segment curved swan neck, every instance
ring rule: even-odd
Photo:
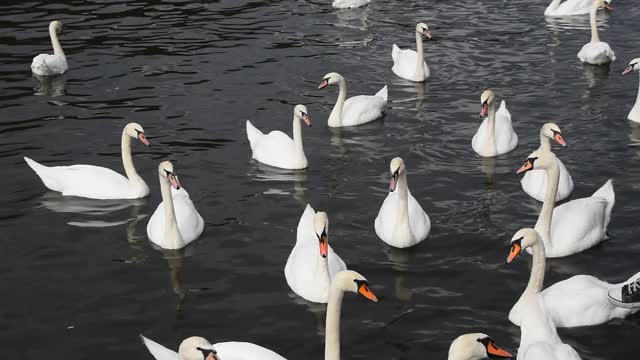
[[[540,133],[540,150],[547,151],[551,151],[551,141],[547,136],[546,137],[542,131]]]
[[[424,79],[425,76],[423,63],[424,55],[423,45],[422,34],[421,34],[417,32],[415,33],[416,39],[417,59],[416,70],[416,74],[419,79]]]
[[[555,206],[556,198],[560,175],[559,170],[559,166],[554,157],[554,164],[546,170],[547,174],[547,186],[542,208],[536,224],[535,228],[539,233],[542,238],[546,238],[547,241],[550,241],[550,231],[553,212]]]
[[[298,116],[294,114],[293,119],[293,138],[297,155],[299,157],[304,155],[303,145],[302,140],[302,130],[301,121],[302,121]]]
[[[121,140],[121,148],[122,160],[125,172],[127,177],[130,181],[135,180],[141,179],[136,170],[133,163],[131,152],[131,138],[126,132],[126,130],[123,130]]]
[[[523,294],[536,294],[542,291],[545,276],[546,258],[545,249],[542,241],[539,237],[532,247],[533,253],[533,262],[530,276],[528,284]]]
[[[340,360],[340,320],[342,301],[344,293],[342,289],[338,286],[332,285],[329,292],[326,320],[325,341],[325,360]]]
[[[639,107],[639,111],[640,109],[640,81],[639,84],[637,96],[636,102],[634,107]],[[638,72],[639,76],[639,80],[640,78],[640,72]]]
[[[398,218],[399,219],[398,223],[407,223],[407,225],[409,221],[408,212],[409,212],[408,205],[408,184],[406,171],[399,176],[396,192],[397,190],[398,192],[399,201]]]
[[[493,153],[493,154],[497,153],[497,145],[495,139],[495,127],[496,129],[495,120],[495,100],[488,104],[488,135],[486,143],[485,141],[486,146],[490,147],[486,153]]]
[[[591,7],[590,14],[591,37],[591,43],[600,42],[597,26],[596,18],[596,14],[598,9],[597,3],[594,2],[593,6]]]
[[[342,123],[342,113],[347,94],[347,89],[346,82],[343,77],[339,82],[339,93],[337,101],[330,115],[328,122],[330,126],[340,126]]]
[[[176,249],[180,247],[182,240],[181,236],[178,230],[175,214],[174,206],[171,191],[171,186],[168,179],[159,174],[164,210],[164,217],[165,223],[163,247]]]
[[[50,38],[53,46],[54,54],[60,56],[64,57],[65,55],[63,50],[59,42],[58,36],[56,30],[53,26],[50,26],[49,29]]]

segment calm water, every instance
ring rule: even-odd
[[[462,332],[485,331],[508,349],[516,350],[521,332],[507,320],[508,311],[523,290],[529,275],[530,257],[505,266],[508,241],[517,229],[535,224],[539,204],[524,194],[514,172],[537,145],[540,125],[548,120],[559,123],[570,146],[556,152],[570,170],[576,185],[573,198],[587,196],[611,177],[617,193],[608,242],[581,254],[548,262],[547,285],[581,272],[616,283],[640,270],[637,219],[640,214],[640,129],[625,120],[637,94],[637,75],[622,78],[619,73],[631,58],[639,57],[640,8],[621,0],[612,14],[599,14],[601,34],[619,58],[610,68],[582,67],[575,55],[589,38],[588,17],[552,22],[541,16],[548,1],[377,1],[366,9],[333,12],[329,1],[265,1],[223,0],[204,3],[189,1],[42,1],[0,6],[0,164],[5,182],[1,217],[0,286],[2,300],[0,340],[7,359],[152,359],[137,337],[140,332],[174,349],[184,337],[199,334],[213,341],[242,340],[262,344],[290,359],[323,358],[322,312],[291,295],[282,271],[295,237],[295,228],[307,201],[330,215],[332,245],[350,267],[364,274],[381,300],[377,305],[352,295],[344,300],[342,351],[344,358],[444,359],[451,341]],[[134,145],[134,163],[153,191],[148,198],[131,202],[98,202],[65,198],[48,191],[21,159],[24,154],[50,165],[84,163],[106,166],[121,171],[119,135],[127,121],[141,122],[154,146]],[[204,236],[183,252],[161,252],[146,240],[146,221],[160,201],[156,164],[170,158],[206,223]],[[410,188],[430,215],[434,227],[428,240],[408,252],[390,249],[374,235],[373,221],[388,189],[388,160],[401,155],[407,163]],[[259,128],[291,130],[291,112],[295,103],[307,104],[315,126],[302,130],[310,168],[300,172],[277,172],[252,161],[243,123],[250,118]],[[353,130],[331,131],[325,125],[338,89],[314,90],[324,74],[336,70],[346,77],[351,95],[372,94],[388,83],[390,103],[385,119]],[[479,124],[479,95],[489,85],[508,103],[521,144],[512,152],[492,160],[480,160],[469,143]],[[560,336],[586,359],[636,358],[640,348],[637,338],[640,316],[595,327],[560,330]],[[416,21],[427,21],[435,38],[425,46],[432,77],[425,88],[395,77],[391,71],[391,44],[414,47],[413,31]],[[46,26],[55,18],[65,23],[64,45],[71,70],[61,78],[39,85],[28,69],[33,56],[51,49]]]

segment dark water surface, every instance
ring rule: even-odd
[[[560,125],[570,146],[556,152],[571,172],[576,186],[573,198],[589,195],[609,178],[615,178],[616,201],[609,230],[611,241],[581,254],[548,262],[547,285],[582,272],[616,283],[640,270],[640,245],[636,233],[640,207],[640,130],[625,119],[637,92],[637,76],[622,77],[618,74],[630,59],[640,56],[640,9],[631,1],[617,1],[614,13],[599,15],[601,37],[611,45],[619,59],[608,69],[580,65],[575,55],[589,38],[588,18],[548,21],[542,15],[548,1],[374,1],[369,8],[335,12],[327,1],[263,1],[225,0],[206,3],[187,1],[42,1],[0,5],[0,161],[4,191],[0,227],[4,235],[0,251],[1,343],[6,359],[152,359],[137,337],[140,332],[174,349],[186,336],[201,335],[212,341],[243,340],[265,345],[290,359],[323,359],[322,314],[290,294],[282,271],[295,239],[295,228],[307,202],[330,215],[332,245],[350,267],[365,275],[381,301],[375,304],[354,296],[345,296],[342,323],[342,357],[348,359],[445,359],[450,341],[464,332],[484,331],[510,350],[518,347],[520,332],[506,317],[529,277],[530,256],[506,266],[507,242],[518,228],[534,225],[539,205],[520,190],[519,177],[512,174],[537,144],[540,124],[553,120]],[[119,135],[127,121],[141,122],[154,146],[134,145],[134,163],[151,188],[149,198],[127,202],[97,202],[65,198],[48,191],[22,160],[23,154],[49,165],[88,163],[121,170]],[[146,222],[160,200],[156,167],[170,158],[206,223],[204,235],[182,253],[154,250],[146,238]],[[372,224],[387,191],[389,159],[401,155],[408,165],[410,189],[429,214],[434,225],[429,239],[412,250],[393,250],[376,238]],[[281,129],[291,133],[291,111],[296,102],[307,105],[315,126],[302,130],[310,168],[302,172],[275,171],[251,161],[244,121],[249,118],[262,130]],[[388,83],[390,103],[385,120],[354,129],[329,130],[325,124],[338,90],[314,90],[324,74],[336,70],[346,77],[351,95],[372,94]],[[521,143],[514,151],[493,160],[481,160],[471,149],[470,141],[479,124],[479,95],[489,85],[508,102]],[[560,336],[586,359],[638,358],[640,316],[595,327],[560,330]],[[424,45],[433,76],[425,87],[401,80],[391,73],[391,44],[414,48],[413,28],[418,21],[427,21],[435,38]],[[71,70],[61,78],[38,85],[28,67],[35,54],[52,51],[46,27],[53,18],[64,22],[63,44]]]

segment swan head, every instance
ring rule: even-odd
[[[333,287],[337,287],[341,290],[346,292],[347,291],[357,293],[361,295],[374,302],[378,301],[377,297],[374,294],[369,288],[367,279],[363,276],[355,271],[349,270],[344,270],[337,273],[332,280],[331,285]]]
[[[390,167],[390,174],[391,176],[389,190],[391,192],[395,191],[400,176],[404,174],[406,170],[404,162],[402,158],[398,157],[391,160]]]
[[[525,161],[523,165],[516,171],[516,174],[524,173],[531,170],[542,169],[548,169],[557,164],[555,155],[551,151],[537,150],[532,153],[529,156]]]
[[[294,107],[294,116],[299,119],[303,120],[308,127],[311,127],[311,120],[308,116],[308,112],[306,106],[304,105],[299,104]]]
[[[124,131],[129,137],[140,140],[141,142],[147,146],[150,146],[150,142],[148,141],[146,137],[143,129],[141,125],[137,123],[130,123],[125,126]]]
[[[416,33],[423,35],[428,39],[430,39],[433,37],[432,36],[427,25],[426,24],[421,22],[416,25]]]
[[[452,342],[449,351],[448,359],[455,359],[476,360],[487,359],[508,359],[513,357],[513,355],[497,346],[492,338],[485,334],[479,333],[471,333],[469,334],[461,335]]]
[[[323,78],[317,89],[322,89],[330,85],[338,84],[339,82],[344,80],[344,79],[340,74],[335,72],[331,72],[331,73],[326,74]]]
[[[597,8],[599,9],[603,8],[608,10],[611,11],[614,9],[610,6],[611,0],[594,0],[592,6]]]
[[[481,95],[481,110],[480,115],[481,117],[486,115],[488,111],[488,107],[495,101],[495,95],[493,91],[489,89],[486,89]]]
[[[546,123],[542,126],[541,133],[541,134],[555,141],[564,147],[568,146],[567,145],[563,137],[560,129],[558,125],[554,123],[548,122],[550,123]]]
[[[631,60],[628,65],[622,73],[622,75],[626,75],[634,71],[639,71],[640,69],[640,58],[636,58],[632,60]]]
[[[176,189],[180,189],[180,183],[177,176],[174,172],[173,164],[169,161],[165,161],[159,164],[158,171],[161,179],[165,179]]]
[[[221,360],[218,356],[216,351],[211,343],[207,340],[201,337],[194,336],[186,339],[181,343],[179,347],[178,356],[179,360]]]
[[[506,261],[508,265],[510,263],[524,250],[532,246],[539,240],[539,236],[536,230],[529,228],[524,228],[517,231],[512,238],[511,243],[509,254]]]
[[[51,22],[49,26],[49,29],[54,31],[57,35],[62,35],[63,33],[63,24],[59,21],[55,20]]]
[[[320,254],[325,259],[328,255],[328,215],[324,212],[317,212],[313,218],[313,226],[314,230],[319,242]]]

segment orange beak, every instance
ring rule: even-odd
[[[495,345],[494,341],[490,341],[487,346],[487,353],[494,356],[506,358],[512,358],[513,356],[512,354],[502,349]]]
[[[513,243],[510,250],[507,260],[506,259],[507,264],[511,263],[520,253],[522,249],[521,245],[517,243]]]
[[[622,73],[622,75],[626,75],[630,73],[634,70],[634,67],[630,65],[625,68],[625,69]]]
[[[611,11],[613,11],[613,9],[609,4],[605,2],[604,5],[604,9]]]
[[[359,293],[368,299],[374,302],[378,302],[378,300],[374,293],[369,289],[366,283],[363,283],[358,289],[358,293]]]
[[[488,111],[488,107],[486,103],[483,103],[481,106],[481,110],[479,116],[482,117],[486,116],[486,115]]]
[[[177,190],[179,190],[181,185],[176,175],[172,174],[169,174],[168,177],[172,187],[173,187]]]
[[[427,39],[431,39],[432,37],[431,33],[429,32],[431,31],[426,30],[428,31],[424,32],[424,35]]]
[[[328,241],[327,236],[324,232],[319,239],[320,255],[324,258],[326,258],[328,255]]]
[[[305,114],[303,116],[303,120],[308,127],[311,127],[311,119],[307,116],[309,115]]]
[[[206,360],[219,360],[213,353],[209,353],[205,359]]]
[[[144,144],[147,146],[150,146],[150,142],[149,142],[144,134],[145,133],[140,132],[138,135],[138,139]]]
[[[324,88],[328,86],[329,85],[328,80],[329,79],[323,79],[317,89],[319,90]]]
[[[533,163],[532,165],[531,161],[527,160],[516,172],[516,174],[520,174],[530,170],[533,168]]]
[[[554,137],[554,140],[564,147],[568,146],[567,145],[562,136],[560,133],[556,133]]]

